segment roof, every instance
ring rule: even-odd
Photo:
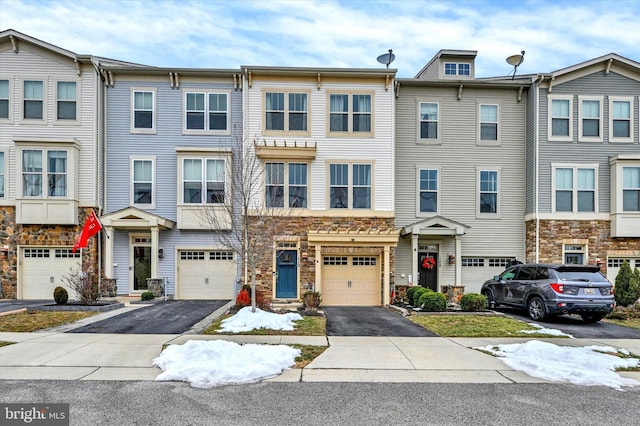
[[[262,75],[277,76],[300,76],[315,77],[319,74],[325,76],[329,75],[339,77],[343,76],[358,77],[384,77],[388,75],[395,76],[397,69],[377,68],[332,68],[310,67],[289,67],[267,66],[255,66],[243,65],[241,68],[243,72],[249,72]]]
[[[35,38],[12,29],[8,29],[0,32],[0,43],[8,39],[11,41],[14,51],[18,52],[19,48],[19,44],[14,40],[18,39],[40,47],[49,50],[73,60],[78,60],[82,59],[79,55],[73,52]]]
[[[442,57],[456,58],[461,59],[461,58],[468,59],[474,59],[477,54],[477,50],[465,50],[445,49],[441,49],[416,75],[414,78],[419,78],[434,62],[438,60]]]

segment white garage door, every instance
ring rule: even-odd
[[[69,295],[69,299],[76,299],[76,295],[75,291],[69,288],[67,284],[63,282],[63,276],[69,273],[72,267],[80,271],[80,250],[73,254],[70,248],[31,247],[22,249],[21,260],[21,271],[22,299],[48,299],[53,300],[53,293],[55,288],[59,286],[66,288]]]
[[[177,290],[177,298],[185,300],[204,299],[232,299],[234,295],[236,271],[236,265],[232,251],[218,250],[205,250],[199,251],[195,250],[179,251]]]
[[[619,272],[620,268],[625,261],[628,263],[632,270],[636,267],[640,269],[640,258],[624,257],[609,257],[607,260],[607,272],[606,276],[609,281],[613,284],[615,284],[615,280]]]
[[[377,306],[381,305],[381,278],[379,264],[379,258],[375,256],[324,256],[322,268],[322,285],[321,290],[322,304],[328,306]]]

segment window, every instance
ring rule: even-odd
[[[462,260],[461,266],[464,267],[484,267],[484,258],[477,258],[463,257]]]
[[[329,99],[330,106],[329,119],[329,132],[337,132],[368,133],[372,132],[372,95],[368,94],[330,94]]]
[[[453,75],[470,76],[470,68],[471,70],[470,64],[466,63],[444,63],[444,71],[445,75]]]
[[[581,140],[586,141],[602,141],[602,110],[601,106],[602,102],[602,98],[595,99],[591,98],[579,97],[580,105],[579,135]]]
[[[9,80],[2,79],[0,82],[0,119],[9,119]]]
[[[623,211],[636,212],[640,212],[640,167],[623,167]]]
[[[423,213],[434,213],[438,211],[438,169],[419,169],[419,211]]]
[[[132,203],[135,205],[145,204],[143,205],[153,205],[153,185],[154,167],[153,160],[146,159],[144,160],[133,159],[133,189],[132,194],[133,198]]]
[[[290,163],[288,177],[289,185],[288,189],[289,207],[296,208],[307,208],[307,164],[299,163]]]
[[[28,197],[67,197],[67,151],[53,150],[38,150],[26,149],[22,151],[22,178],[23,196]],[[45,196],[43,189],[43,182],[47,182],[47,191]],[[46,163],[43,163],[43,158],[46,158]]]
[[[308,128],[308,93],[303,93],[267,92],[265,95],[265,129],[276,131],[296,131],[307,132]]]
[[[457,73],[457,64],[455,63],[445,63],[445,75],[456,75]]]
[[[5,184],[4,186],[5,178],[5,163],[4,152],[0,152],[0,198],[4,198],[5,194]]]
[[[568,99],[551,99],[552,104],[551,113],[552,118],[551,133],[551,137],[568,137],[571,135],[570,130],[570,113],[571,101]]]
[[[479,187],[480,191],[479,204],[479,213],[498,213],[498,171],[491,171],[481,170],[479,174]]]
[[[155,119],[154,115],[155,105],[155,91],[150,91],[134,90],[132,93],[133,106],[132,113],[132,124],[133,122],[132,130],[139,132],[153,132],[155,128]]]
[[[498,105],[488,105],[480,104],[480,140],[485,141],[498,141]]]
[[[614,141],[633,141],[632,134],[633,125],[632,124],[632,111],[633,99],[610,98],[610,104],[609,108],[610,122],[609,127],[610,139]]]
[[[422,102],[419,104],[420,112],[420,139],[438,139],[438,111],[439,107],[438,103],[432,103]]]
[[[595,212],[596,178],[596,168],[568,167],[555,167],[555,212]]]
[[[43,119],[43,81],[36,81],[24,80],[24,102],[23,117],[26,119]]]
[[[219,159],[183,158],[183,202],[186,204],[221,204],[225,203],[226,179],[226,163],[224,159]]]
[[[367,209],[371,208],[372,194],[371,164],[330,164],[330,208],[338,208]]]
[[[463,63],[459,63],[461,64],[458,64],[458,75],[470,76],[470,64]]]
[[[228,128],[228,105],[226,93],[195,93],[187,92],[185,95],[185,126],[186,130],[214,131],[226,131]]]
[[[574,264],[579,265],[584,264],[585,256],[585,246],[578,244],[566,244],[563,246],[564,256],[564,264]]]
[[[76,106],[77,102],[76,82],[62,81],[57,81],[57,119],[62,120],[76,120],[77,114]]]

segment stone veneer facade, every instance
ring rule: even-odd
[[[539,263],[563,263],[563,244],[578,244],[587,245],[588,250],[586,263],[594,265],[600,263],[602,272],[606,275],[607,261],[607,256],[622,251],[636,251],[640,249],[640,238],[610,238],[610,221],[596,220],[577,220],[573,221],[553,220],[541,220],[539,234],[540,241],[539,248]],[[535,220],[526,222],[526,262],[535,262]]]
[[[261,238],[257,243],[257,249],[258,253],[256,270],[260,271],[256,278],[256,287],[264,292],[265,299],[270,300],[274,298],[274,252],[276,245],[276,240],[297,240],[299,253],[299,293],[301,297],[315,282],[316,263],[315,254],[315,247],[308,243],[308,231],[363,231],[382,232],[394,230],[394,218],[328,217],[316,217],[276,216],[269,218],[269,230],[252,228],[251,233],[266,233],[268,238]],[[370,248],[364,244],[360,247],[355,248],[355,253],[374,253]],[[390,271],[394,271],[394,256],[395,252],[393,248],[390,253]],[[301,253],[306,253],[306,260],[302,257]],[[390,277],[393,285],[393,272]],[[331,250],[340,249],[338,245]],[[375,254],[380,254],[376,250]]]
[[[15,206],[2,206],[0,210],[0,277],[3,298],[17,298],[18,274],[17,270],[18,260],[18,246],[65,246],[70,247],[74,245],[75,241],[92,209],[91,208],[79,209],[79,226],[55,225],[21,225],[16,223]],[[96,265],[97,262],[97,238],[90,238],[87,249],[83,250],[83,257]]]

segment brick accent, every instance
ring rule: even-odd
[[[609,253],[616,250],[640,250],[640,238],[610,238],[610,221],[586,220],[563,221],[559,220],[541,220],[539,233],[540,239],[539,250],[539,262],[544,263],[563,263],[563,243],[570,240],[578,241],[583,240],[588,246],[588,257],[585,263],[596,264],[598,258],[602,261],[602,271],[606,276],[606,260]],[[526,222],[526,262],[535,262],[535,220]]]
[[[2,206],[0,210],[0,257],[0,279],[2,287],[2,297],[17,299],[17,289],[18,279],[17,275],[18,253],[18,246],[73,246],[75,241],[92,209],[88,208],[79,210],[79,226],[53,225],[21,225],[16,223],[15,206]],[[83,249],[83,257],[93,263],[97,265],[97,238],[90,238],[87,249]],[[8,246],[8,250],[4,252],[4,246]]]

